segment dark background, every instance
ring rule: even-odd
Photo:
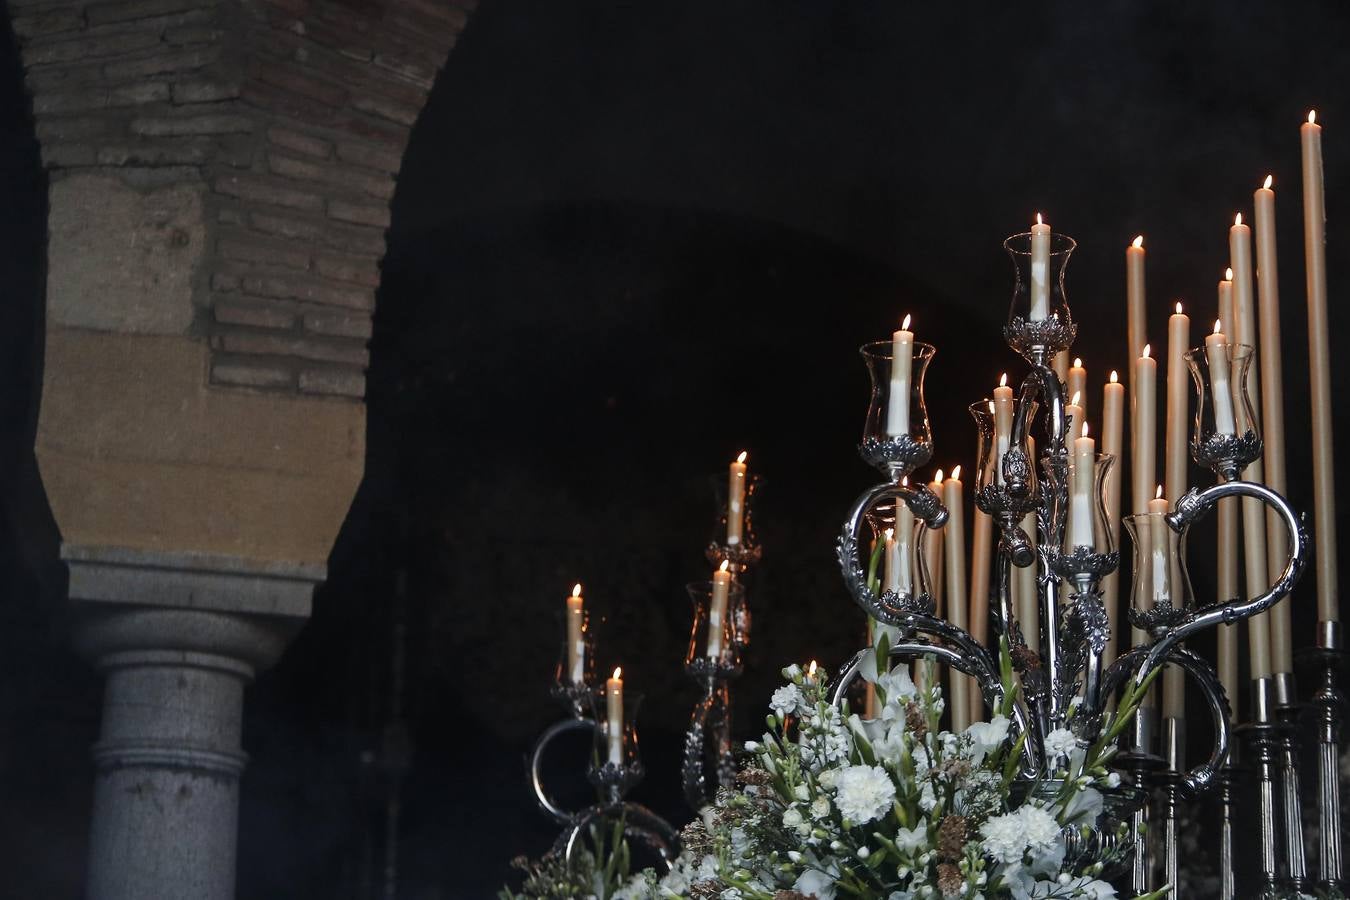
[[[399,898],[490,897],[513,854],[544,850],[556,830],[532,808],[522,758],[534,736],[562,713],[546,693],[560,644],[562,597],[580,579],[599,627],[601,669],[624,665],[628,690],[647,694],[640,726],[649,775],[635,796],[682,822],[676,754],[695,690],[679,669],[689,622],[683,583],[708,577],[701,550],[714,528],[713,482],[742,448],[765,485],[755,513],[766,556],[750,592],[757,622],[746,675],[736,684],[742,736],[751,736],[782,664],[813,657],[836,664],[858,645],[863,618],[840,590],[831,544],[849,502],[876,478],[854,454],[867,394],[857,345],[886,335],[911,311],[918,336],[939,346],[927,390],[941,467],[973,464],[974,432],[963,409],[1020,364],[998,337],[1012,283],[1000,242],[1039,212],[1079,242],[1067,283],[1092,384],[1126,365],[1123,248],[1140,231],[1149,247],[1149,335],[1161,345],[1173,299],[1187,302],[1199,344],[1227,258],[1227,227],[1267,173],[1274,173],[1278,205],[1291,499],[1310,510],[1298,125],[1312,106],[1325,126],[1333,349],[1350,331],[1342,295],[1350,238],[1337,219],[1350,200],[1350,7],[1338,4],[1108,2],[1092,4],[727,3],[632,4],[484,0],[450,58],[416,129],[400,179],[372,346],[367,477],[332,556],[313,619],[278,666],[251,688],[244,741],[254,760],[243,781],[239,897],[370,897],[397,773]],[[14,51],[0,40],[0,202],[4,202],[0,319],[0,504],[0,858],[13,896],[78,896],[101,685],[70,651],[55,528],[43,503],[31,456],[39,383],[46,191]],[[1205,533],[1197,536],[1193,581],[1202,598],[1213,589]],[[1311,642],[1311,581],[1298,596],[1297,641]],[[1349,367],[1336,357],[1335,390],[1345,392]]]

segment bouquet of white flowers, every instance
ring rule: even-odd
[[[911,678],[908,664],[872,677],[879,714],[869,721],[831,704],[823,678],[794,665],[783,671],[788,683],[773,693],[767,733],[745,746],[750,756],[734,790],[727,789],[683,833],[683,852],[670,874],[643,871],[611,896],[618,900],[684,897],[732,900],[830,900],[847,897],[877,900],[1035,898],[1114,898],[1116,890],[1100,876],[1124,857],[1126,823],[1110,826],[1113,840],[1100,840],[1105,799],[1120,791],[1120,777],[1105,766],[1147,686],[1128,689],[1096,742],[1087,747],[1066,729],[1045,736],[1046,755],[1055,764],[1054,776],[1037,782],[1019,778],[1026,732],[1012,738],[1010,720],[1016,689],[1006,648],[1002,651],[1006,699],[988,722],[976,723],[959,734],[938,730],[944,701],[926,662],[918,662],[921,688]],[[886,659],[884,641],[876,656]]]

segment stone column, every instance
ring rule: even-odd
[[[312,590],[324,575],[322,566],[269,563],[217,555],[66,545],[62,552],[70,569],[70,594],[77,607],[76,646],[107,678],[100,739],[93,749],[97,770],[91,832],[87,895],[92,900],[146,900],[152,898],[230,900],[234,897],[239,777],[248,758],[240,747],[243,689],[259,670],[274,662],[309,614]]]

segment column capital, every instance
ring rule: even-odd
[[[264,561],[214,554],[64,544],[60,552],[69,569],[69,597],[77,605],[76,649],[102,670],[144,665],[181,665],[220,670],[249,681],[257,671],[272,664],[311,614],[313,589],[325,578],[325,566]]]

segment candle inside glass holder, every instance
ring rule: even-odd
[[[988,505],[992,495],[1001,493],[1006,483],[1006,459],[1012,447],[1012,426],[1024,402],[1009,395],[992,400],[983,400],[970,405],[969,410],[977,426],[976,501],[985,512],[993,513],[999,510]],[[1024,482],[1028,488],[1024,499],[1028,506],[1039,494],[1037,469],[1029,443],[1025,439],[1019,448],[1021,457],[1025,462]],[[1027,426],[1023,434],[1029,436],[1039,408],[1038,402],[1027,401]]]
[[[1115,550],[1106,503],[1107,483],[1116,459],[1112,454],[1092,452],[1088,450],[1085,455],[1071,454],[1069,467],[1070,499],[1067,524],[1062,551],[1066,555],[1085,551],[1104,556]],[[1083,460],[1087,460],[1088,472],[1083,473]]]
[[[1064,288],[1065,269],[1077,242],[1066,235],[1051,232],[1039,215],[1031,231],[1010,236],[1003,244],[1014,264],[1015,281],[1005,334],[1014,350],[1029,357],[1033,352],[1054,353],[1069,348],[1076,332]]]
[[[1196,409],[1191,443],[1193,458],[1202,465],[1222,472],[1227,477],[1234,477],[1237,470],[1260,455],[1259,423],[1248,390],[1248,380],[1254,356],[1251,346],[1230,343],[1222,330],[1222,322],[1216,322],[1213,333],[1206,338],[1204,347],[1191,349],[1185,355],[1196,397]]]
[[[1123,519],[1134,548],[1134,569],[1132,607],[1138,612],[1148,612],[1159,607],[1181,610],[1189,608],[1192,597],[1185,557],[1185,541],[1167,525],[1164,512],[1160,511],[1128,516]]]
[[[738,670],[740,665],[741,642],[737,627],[740,610],[744,603],[744,591],[741,585],[732,581],[723,586],[716,581],[689,583],[686,588],[692,607],[692,621],[690,637],[685,658],[686,669],[694,674],[702,674],[712,670],[731,672]]]
[[[592,692],[592,711],[595,728],[595,752],[592,765],[592,779],[609,767],[615,776],[628,776],[621,786],[625,789],[632,785],[627,781],[641,775],[641,766],[635,722],[643,698],[642,694],[624,690],[621,669],[616,669],[612,678],[608,678],[605,686]]]
[[[903,601],[931,596],[931,575],[926,563],[924,551],[931,537],[930,530],[922,520],[917,517],[903,500],[897,499],[881,504],[869,511],[867,518],[874,531],[875,546],[881,553],[877,574],[880,593],[892,592]]]
[[[866,343],[861,349],[871,380],[871,395],[860,449],[865,459],[897,480],[932,457],[932,435],[924,397],[924,381],[927,369],[935,353],[935,348],[929,344],[911,341],[903,345],[908,352],[908,359],[894,354],[898,341]]]

